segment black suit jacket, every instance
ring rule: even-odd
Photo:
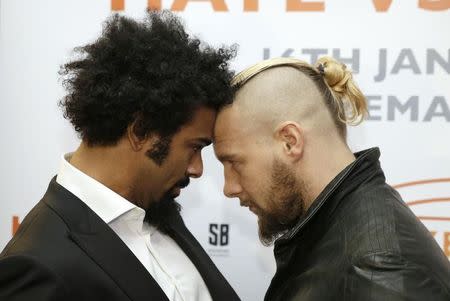
[[[131,300],[135,301],[168,300],[164,293],[145,268],[112,229],[97,216],[88,206],[59,184],[53,178],[44,197],[30,212],[23,221],[16,234],[0,255],[0,300],[21,300],[25,301],[56,300],[109,300]],[[185,226],[180,216],[173,224],[170,235],[187,255],[196,267],[206,284],[213,300],[240,300],[236,294],[197,241]]]

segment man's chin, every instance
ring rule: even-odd
[[[146,221],[150,224],[154,226],[164,233],[167,233],[173,220],[174,219],[178,218],[181,208],[180,203],[176,202],[174,198],[166,194],[166,196],[158,201],[154,203],[147,209],[146,214]]]
[[[258,232],[259,238],[261,242],[264,246],[269,246],[273,244],[277,239],[288,231],[291,227],[280,223],[276,221],[276,218],[266,215],[258,215]]]

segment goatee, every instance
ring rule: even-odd
[[[161,232],[165,234],[169,234],[171,227],[176,220],[180,218],[181,205],[176,201],[172,195],[172,190],[176,188],[183,188],[189,185],[190,180],[189,177],[185,177],[177,182],[163,197],[163,198],[156,202],[153,202],[150,206],[146,211],[146,215],[144,220],[148,222],[151,225],[157,228]]]

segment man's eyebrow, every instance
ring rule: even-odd
[[[207,146],[211,144],[212,142],[212,140],[208,138],[195,138],[191,140],[197,142],[198,142],[204,145],[205,146]]]
[[[236,155],[232,154],[218,154],[218,155],[216,154],[217,159],[222,162],[233,161],[236,157]]]

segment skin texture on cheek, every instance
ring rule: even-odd
[[[185,179],[186,175],[185,171],[187,165],[184,159],[177,155],[175,147],[173,147],[171,153],[166,159],[164,163],[158,168],[159,170],[158,174],[152,175],[156,178],[157,177],[160,179],[154,179],[159,182],[159,188],[158,199],[162,198],[165,194],[171,193],[175,185],[181,180]]]
[[[253,202],[260,210],[265,211],[269,210],[271,200],[272,196],[270,194],[273,182],[272,173],[274,159],[271,150],[268,146],[260,145],[257,143],[252,143],[248,148],[248,158],[247,162],[242,169],[242,182]]]
[[[189,177],[196,178],[201,176],[203,170],[201,158],[201,148],[211,143],[214,123],[216,116],[216,111],[205,107],[201,107],[196,110],[192,119],[189,123],[181,127],[179,131],[172,136],[169,146],[163,138],[161,140],[166,143],[156,143],[154,146],[155,150],[152,155],[151,159],[155,162],[156,168],[153,176],[155,181],[159,184],[157,196],[160,198],[165,195],[177,192],[178,188],[182,188],[189,184]]]

